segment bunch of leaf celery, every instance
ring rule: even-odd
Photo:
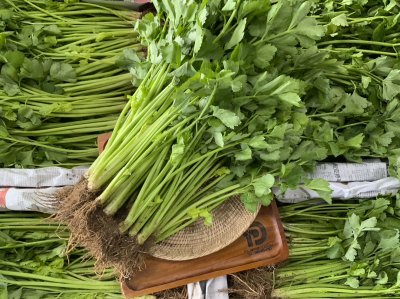
[[[132,93],[134,89],[131,83],[132,77],[127,68],[126,62],[129,56],[140,48],[133,26],[139,14],[123,10],[113,10],[92,4],[78,3],[61,3],[50,1],[39,1],[19,0],[17,1],[3,1],[0,5],[0,26],[2,30],[0,37],[0,65],[1,69],[0,82],[0,126],[1,167],[30,167],[56,164],[62,166],[88,165],[97,157],[96,138],[99,133],[112,130],[120,113],[126,103],[126,95]]]
[[[148,47],[149,54],[145,62],[137,58],[132,64],[133,70],[141,80],[140,85],[121,115],[106,150],[93,164],[88,174],[88,187],[92,190],[104,190],[97,200],[108,216],[117,213],[130,198],[131,194],[136,194],[128,215],[119,228],[122,233],[129,231],[131,236],[136,236],[139,244],[145,243],[150,236],[157,241],[161,241],[202,217],[208,224],[212,221],[210,211],[235,194],[241,194],[244,202],[249,209],[254,211],[261,202],[268,205],[272,197],[271,188],[274,183],[274,176],[281,172],[282,161],[293,160],[284,171],[287,176],[292,171],[296,176],[327,153],[325,149],[320,156],[310,155],[304,158],[303,166],[297,162],[305,149],[292,153],[299,143],[307,121],[304,106],[299,96],[305,93],[306,82],[287,76],[280,70],[283,59],[289,55],[298,56],[298,52],[314,46],[324,33],[323,27],[318,25],[314,19],[306,16],[310,8],[308,3],[297,2],[292,4],[280,2],[271,6],[268,2],[211,2],[191,1],[185,4],[181,2],[155,1],[159,16],[147,15],[138,23],[137,28],[143,41]],[[310,43],[304,47],[295,40],[288,45],[283,45],[253,33],[253,27],[262,22],[273,25],[279,17],[266,20],[264,16],[280,7],[294,12],[300,8],[302,12],[293,16],[294,22],[291,26]],[[308,187],[330,193],[325,182],[313,181]],[[265,52],[266,57],[255,59],[250,53],[257,48]],[[300,27],[307,23],[316,33],[303,32]],[[276,51],[278,46],[284,49],[288,47],[287,52]],[[293,126],[294,121],[300,125]]]
[[[307,171],[311,170],[316,161],[342,156],[348,160],[359,161],[364,157],[381,157],[392,156],[392,174],[395,174],[399,139],[398,131],[386,124],[395,122],[400,109],[396,97],[388,97],[386,91],[387,73],[361,70],[369,65],[374,66],[383,61],[390,64],[389,69],[397,67],[390,57],[369,57],[353,72],[358,62],[336,54],[325,44],[348,28],[336,26],[336,34],[327,31],[338,14],[312,15],[320,10],[318,2],[298,1],[205,1],[154,1],[159,15],[147,14],[136,26],[149,53],[146,61],[132,57],[132,72],[136,74],[140,85],[121,115],[106,150],[93,164],[88,174],[89,190],[104,190],[97,200],[108,215],[115,215],[135,193],[129,214],[120,227],[122,233],[129,231],[142,244],[151,236],[159,242],[200,218],[204,218],[207,224],[212,221],[210,211],[234,194],[240,194],[245,205],[252,211],[261,203],[268,205],[272,197],[271,188],[274,184],[284,190],[298,186]],[[323,180],[306,181],[306,187],[317,191],[329,201],[329,187]],[[397,8],[387,14],[397,14]],[[385,138],[377,140],[377,134]]]
[[[317,205],[313,202],[308,202],[282,207],[280,211],[290,248],[289,263],[278,269],[275,274],[275,288],[271,297],[282,298],[385,298],[398,297],[400,293],[400,269],[399,265],[400,243],[399,225],[400,221],[400,196],[396,198],[379,197],[375,200],[370,200]]]
[[[331,146],[331,150],[334,156],[344,155],[348,160],[358,160],[356,156],[369,157],[389,157],[392,164],[391,175],[396,176],[396,170],[399,165],[399,142],[398,138],[400,114],[398,99],[400,83],[400,71],[398,67],[398,50],[400,45],[398,37],[400,10],[399,5],[392,1],[385,2],[363,1],[362,7],[354,2],[348,3],[333,1],[317,1],[313,9],[313,13],[320,24],[326,28],[326,33],[324,39],[317,43],[318,48],[329,53],[329,56],[343,62],[344,71],[340,73],[327,71],[326,75],[329,81],[323,78],[318,78],[318,87],[308,105],[309,111],[309,116],[321,126],[334,125],[335,133],[340,130],[344,136],[364,136],[361,145],[367,145],[362,151],[354,155],[345,153],[342,147],[343,142],[339,139],[337,143]],[[355,92],[351,94],[351,101],[346,101],[346,91],[354,88]],[[345,116],[353,119],[352,123],[346,123]],[[338,107],[345,101],[348,102],[342,108]],[[326,132],[321,129],[321,137]],[[310,59],[309,63],[317,62]],[[325,97],[331,101],[324,101]]]
[[[35,298],[39,299],[50,298],[62,298],[101,299],[123,298],[120,292],[120,285],[111,270],[106,270],[100,275],[96,275],[95,264],[93,260],[88,259],[84,250],[76,249],[66,255],[68,238],[69,234],[66,230],[60,230],[60,225],[46,220],[44,216],[33,213],[12,213],[0,212],[0,292],[1,298]]]

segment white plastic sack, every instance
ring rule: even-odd
[[[388,177],[387,164],[383,162],[371,160],[367,161],[364,163],[318,163],[314,172],[307,176],[312,179],[318,178],[322,178],[330,182],[355,182],[374,181],[382,179]]]
[[[355,163],[321,163],[317,165],[315,172],[309,175],[310,179],[320,178],[328,180],[330,187],[333,191],[332,198],[344,200],[354,198],[373,198],[379,195],[390,194],[395,195],[400,189],[400,180],[392,177],[388,177],[387,167],[386,163],[382,162],[378,161],[367,161],[361,164]],[[285,203],[294,203],[303,201],[314,198],[319,198],[318,193],[302,187],[294,190],[287,190],[283,195],[278,188],[274,188],[273,191],[278,200]]]
[[[0,210],[30,211],[34,211],[46,213],[51,213],[55,212],[49,201],[62,187],[74,185],[80,181],[88,169],[87,167],[79,167],[71,169],[66,169],[58,167],[48,167],[37,169],[0,169]]]
[[[51,187],[57,187],[77,184],[89,168],[85,167],[78,167],[70,169],[67,169],[59,167],[44,167],[46,168],[30,169],[16,169],[8,168],[0,169],[0,187],[34,188]]]
[[[395,195],[400,189],[400,180],[389,177],[383,179],[371,182],[352,182],[346,183],[334,182],[330,182],[330,187],[333,191],[332,198],[345,200],[355,198],[374,198],[379,195],[384,195],[388,194]],[[279,189],[275,188],[273,191],[280,202],[289,203],[294,203],[320,197],[317,192],[305,188],[301,188],[293,190],[288,189],[284,195],[281,194]]]
[[[225,291],[228,289],[227,276],[222,276],[217,278],[202,282],[193,283],[187,285],[188,293],[188,299],[229,299],[229,294]]]
[[[8,210],[21,211],[35,211],[45,213],[54,213],[55,210],[51,203],[51,200],[56,193],[62,188],[60,187],[54,187],[52,188],[35,189],[29,188],[4,188],[0,189],[0,207]]]

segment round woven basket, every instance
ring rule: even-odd
[[[204,220],[199,220],[176,234],[149,249],[149,253],[156,258],[178,261],[194,259],[211,254],[229,245],[239,238],[250,226],[258,214],[258,209],[256,213],[252,213],[246,210],[238,195],[227,201],[213,211],[213,223],[209,226],[204,225]]]

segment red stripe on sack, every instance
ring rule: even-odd
[[[0,207],[2,208],[6,208],[6,195],[9,190],[9,188],[2,188],[4,189],[0,189]]]

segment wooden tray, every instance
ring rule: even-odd
[[[122,291],[126,298],[131,298],[146,295],[181,286],[195,282],[213,278],[224,275],[265,266],[273,266],[282,262],[288,258],[289,253],[287,244],[277,207],[275,201],[267,208],[262,208],[252,226],[247,230],[245,234],[229,246],[213,254],[200,258],[192,260],[179,262],[163,260],[148,256],[146,259],[146,269],[142,270],[134,279],[122,281]]]
[[[278,209],[274,201],[268,208],[264,207],[262,208],[250,228],[237,240],[225,248],[215,253],[196,259],[184,261],[170,261],[147,256],[145,263],[147,267],[142,271],[133,279],[123,281],[121,284],[122,291],[126,298],[132,298],[159,292],[169,289],[186,285],[186,284],[213,278],[220,276],[264,266],[274,266],[286,260],[289,254],[288,248],[282,224],[280,220]],[[112,133],[107,133],[99,136],[98,141],[99,152],[103,151]]]

